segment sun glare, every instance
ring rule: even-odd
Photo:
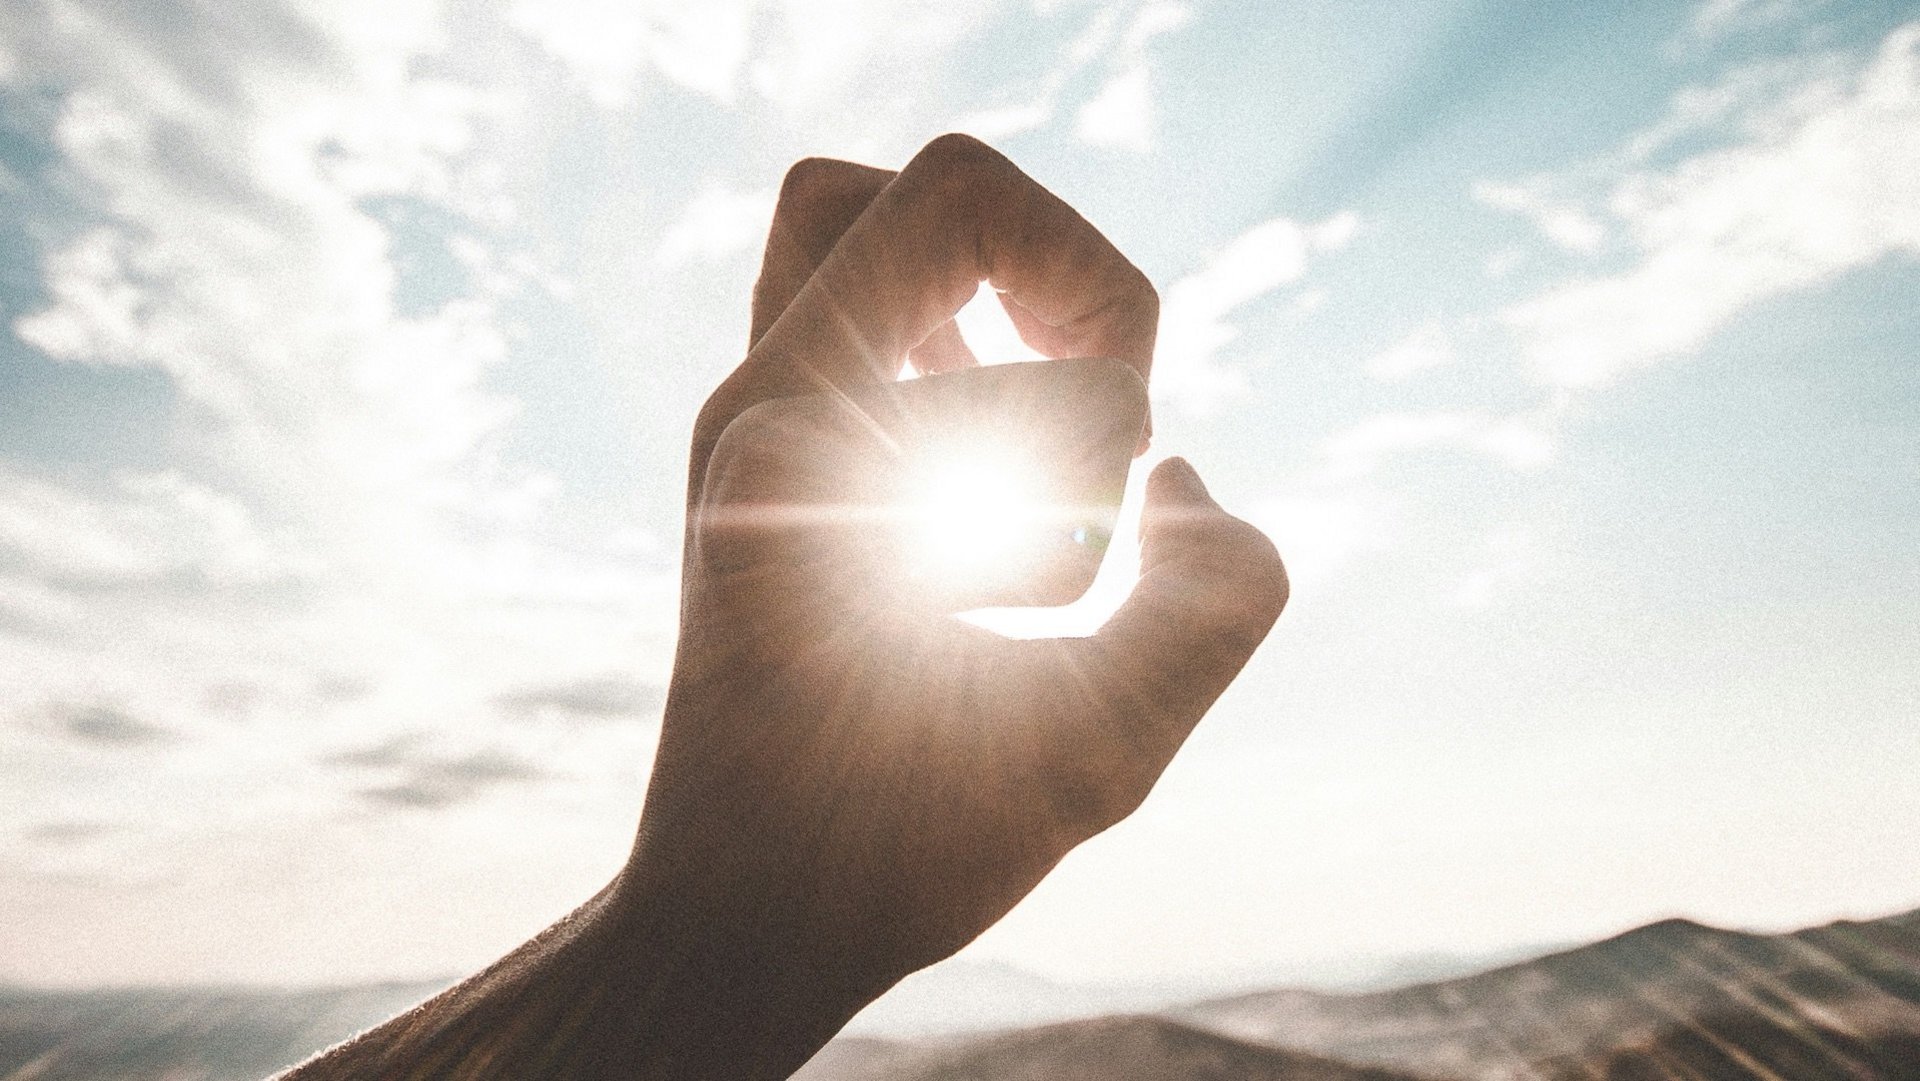
[[[1044,483],[1045,470],[1008,447],[971,444],[932,457],[910,471],[901,504],[911,573],[933,590],[962,592],[996,582],[1016,580],[1034,566],[1062,530],[1076,543],[1112,549],[1084,597],[1063,607],[983,607],[957,613],[958,618],[1011,638],[1078,636],[1094,633],[1130,593],[1137,577],[1138,545],[1136,537],[1143,470],[1135,470],[1117,523],[1079,523],[1075,508],[1058,505]]]
[[[916,574],[939,579],[938,585],[969,585],[991,576],[1017,573],[1020,564],[1042,540],[1048,517],[1047,501],[1027,469],[1011,455],[973,446],[961,457],[927,463],[912,479],[906,506],[911,538],[911,556]]]

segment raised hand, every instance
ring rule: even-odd
[[[974,364],[950,320],[983,280],[993,283],[1023,338],[1049,357],[1115,357],[1148,377],[1159,305],[1148,280],[1072,209],[979,141],[952,135],[931,142],[899,174],[821,159],[795,165],[782,191],[754,299],[750,351],[700,411],[692,443],[680,642],[655,770],[631,858],[615,881],[568,919],[443,996],[294,1072],[296,1077],[757,1079],[787,1077],[862,1007],[907,973],[951,954],[1006,913],[1073,847],[1138,806],[1190,731],[1262,641],[1287,599],[1286,573],[1266,537],[1220,509],[1184,461],[1162,462],[1148,481],[1139,586],[1094,637],[1011,641],[910,602],[871,556],[869,530],[835,519],[835,498],[861,466],[848,449],[868,437],[858,409],[753,408],[819,392],[856,399],[895,377],[904,359],[931,373]]]

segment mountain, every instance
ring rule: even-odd
[[[972,1034],[881,1038],[853,1033],[831,1043],[795,1077],[802,1081],[1432,1081],[1920,1081],[1920,910],[1875,921],[1844,921],[1789,934],[1763,936],[1671,919],[1585,946],[1468,975],[1388,990],[1357,992],[1278,990],[1214,999],[1151,1014],[1134,1013]],[[440,984],[394,984],[314,991],[134,990],[63,993],[0,988],[0,1081],[254,1081],[433,993]],[[953,984],[946,1024],[981,1017],[965,1000],[970,985],[1002,987],[1001,1013],[1077,1007],[1079,992],[982,971]],[[932,1025],[944,986],[928,982],[916,992],[915,1016]]]
[[[849,1054],[822,1054],[795,1075],[794,1081],[1418,1081],[1413,1074],[1348,1064],[1301,1052],[1265,1047],[1206,1031],[1162,1017],[1135,1015],[1067,1022],[1004,1033],[906,1044],[866,1040]]]
[[[125,990],[58,992],[0,988],[0,1080],[22,1081],[255,1081],[342,1039],[440,990],[446,984],[392,984],[349,988],[293,991],[229,989]]]
[[[1633,1072],[1664,1055],[1693,1060],[1728,1041],[1713,1034],[1713,1024],[1773,1046],[1800,1040],[1817,1048],[1828,1033],[1868,1049],[1898,1046],[1920,1033],[1920,911],[1875,921],[1844,921],[1789,934],[1763,935],[1720,929],[1681,919],[1661,921],[1594,944],[1460,978],[1358,995],[1285,989],[1214,1000],[1170,1011],[1179,1020],[1241,1039],[1366,1063],[1477,1081],[1515,1081],[1544,1077],[1661,1077],[1664,1073]],[[1747,1073],[1707,1072],[1700,1077],[1801,1077],[1746,1065]],[[1836,1076],[1875,1078],[1888,1075],[1869,1071]],[[1734,1046],[1727,1061],[1742,1061]]]
[[[1053,980],[1004,963],[954,957],[910,975],[855,1017],[844,1031],[849,1035],[884,1039],[917,1038],[1015,1028],[1119,1014],[1158,1013],[1182,1004],[1255,988],[1298,983],[1356,991],[1401,986],[1476,972],[1547,951],[1537,948],[1476,955],[1443,954],[1329,957],[1263,970],[1219,971],[1206,975],[1138,982],[1077,983]]]
[[[849,1034],[885,1038],[918,1037],[1021,1027],[1111,1014],[1149,1012],[1202,997],[1209,989],[1126,985],[1073,984],[1050,980],[1007,964],[951,959],[908,976],[852,1020],[846,1030]]]
[[[1656,1081],[1679,1078],[1713,1081],[1920,1081],[1920,1036],[1893,1034],[1870,1037],[1817,1024],[1785,1023],[1751,1013],[1729,1016],[1710,1016],[1675,1025],[1647,1043],[1616,1049],[1593,1060],[1542,1063],[1536,1075],[1546,1081]]]

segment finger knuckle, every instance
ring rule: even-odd
[[[837,186],[836,179],[843,165],[833,159],[817,157],[807,157],[793,163],[785,173],[779,192],[779,201],[784,204],[795,204],[804,203],[818,197],[820,193]]]
[[[1144,318],[1157,325],[1161,309],[1161,298],[1158,290],[1144,272],[1128,263],[1135,279],[1133,290],[1135,294],[1134,307]]]
[[[983,164],[992,165],[1004,163],[1005,157],[984,142],[967,134],[950,132],[936,137],[928,142],[915,156],[914,161],[952,167],[966,167]]]
[[[929,190],[954,197],[977,195],[983,186],[1004,178],[1012,169],[1011,163],[1000,153],[974,137],[950,132],[935,138],[924,146],[901,172],[903,180],[916,189]]]
[[[747,410],[726,426],[717,438],[708,468],[706,497],[708,502],[721,503],[752,500],[763,494],[759,489],[773,474],[775,468],[786,456],[787,426],[771,403],[762,403]]]

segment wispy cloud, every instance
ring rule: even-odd
[[[1505,315],[1543,379],[1566,386],[1602,385],[1633,369],[1693,351],[1737,314],[1773,297],[1817,286],[1894,254],[1920,252],[1920,23],[1890,34],[1865,66],[1845,82],[1809,84],[1775,109],[1775,121],[1745,143],[1691,157],[1670,170],[1636,172],[1614,185],[1606,206],[1628,232],[1637,254],[1632,268],[1614,275],[1574,281],[1513,307]]]
[[[970,112],[957,123],[956,128],[990,141],[1042,127],[1054,119],[1064,93],[1080,74],[1109,51],[1118,37],[1124,12],[1118,8],[1102,5],[1093,10],[1080,30],[1063,48],[1058,62],[1047,71],[1036,89],[1030,90],[1014,104],[1003,104]]]
[[[84,492],[0,464],[0,570],[11,569],[69,589],[133,589],[174,584],[202,592],[260,592],[263,588],[297,581],[308,570],[260,526],[252,513],[236,500],[173,472],[117,475],[106,489]]]
[[[1311,256],[1341,250],[1358,229],[1358,216],[1345,212],[1311,226],[1283,218],[1272,219],[1252,227],[1212,254],[1199,269],[1175,281],[1165,291],[1153,382],[1155,396],[1197,412],[1207,412],[1243,385],[1243,376],[1218,357],[1239,335],[1231,317],[1241,308],[1284,287],[1298,283],[1306,274]]]
[[[1443,320],[1428,320],[1399,341],[1368,360],[1364,365],[1368,374],[1383,381],[1397,381],[1426,370],[1446,365],[1454,360],[1455,352],[1451,331]]]
[[[665,688],[620,674],[604,674],[567,681],[522,687],[494,697],[494,705],[510,715],[521,717],[559,716],[594,720],[637,716],[658,710],[665,701]]]
[[[506,782],[540,783],[490,700],[592,666],[661,662],[673,572],[657,554],[548,529],[558,483],[502,451],[518,404],[492,382],[513,349],[509,309],[536,274],[511,248],[514,216],[500,151],[501,101],[453,77],[475,60],[448,44],[448,13],[436,4],[346,2],[317,9],[271,3],[191,12],[211,24],[160,29],[141,7],[88,10],[29,1],[0,18],[0,72],[46,93],[54,168],[35,179],[38,286],[5,314],[31,365],[150,372],[164,380],[183,422],[139,470],[5,462],[0,473],[0,711],[28,716],[44,701],[72,703],[49,725],[0,728],[0,786],[58,794],[76,816],[109,824],[162,818],[184,836],[240,817],[273,829],[324,816],[334,792],[312,774],[311,759],[346,740],[374,745],[397,731],[444,731],[473,716],[469,737],[431,742],[359,784],[390,804],[453,805]],[[397,229],[378,209],[401,203],[433,222],[459,269],[439,292],[403,304]],[[105,770],[106,751],[164,748],[149,773]],[[157,874],[177,850],[156,847],[143,864]],[[225,857],[202,848],[185,857],[205,868]],[[228,797],[214,808],[199,797],[216,788]]]
[[[555,2],[519,1],[509,8],[509,20],[569,68],[601,107],[616,108],[630,104],[651,75],[724,102],[734,98],[752,41],[752,24],[758,4],[745,0],[649,0],[624,4],[615,0],[559,0]]]
[[[1481,180],[1472,187],[1473,198],[1487,205],[1519,214],[1533,221],[1544,235],[1560,247],[1577,253],[1591,253],[1599,249],[1607,238],[1606,228],[1599,219],[1575,202],[1556,199],[1537,184],[1501,183]]]
[[[116,747],[135,747],[156,745],[171,742],[176,738],[169,730],[137,718],[117,708],[101,705],[60,704],[47,709],[61,734],[82,743]]]
[[[1455,587],[1452,599],[1456,605],[1465,608],[1489,608],[1522,592],[1521,586],[1542,574],[1547,560],[1535,530],[1524,526],[1507,526],[1495,530],[1479,544],[1474,555],[1477,565],[1460,577]]]
[[[1268,535],[1281,553],[1296,593],[1302,593],[1329,581],[1356,558],[1387,548],[1393,538],[1393,518],[1376,493],[1348,489],[1339,491],[1313,490],[1265,499],[1250,510],[1249,519]]]
[[[361,799],[378,806],[422,810],[436,810],[474,801],[499,786],[539,781],[551,776],[549,771],[526,758],[499,748],[484,748],[456,753],[436,752],[408,735],[373,746],[330,756],[324,761],[357,774],[372,774],[381,779],[359,784],[354,790]]]
[[[1778,23],[1809,7],[1818,5],[1807,0],[1707,0],[1698,5],[1688,26],[1688,37],[1695,41],[1707,41],[1727,37],[1743,31]]]
[[[1373,416],[1325,441],[1320,450],[1324,478],[1334,482],[1347,482],[1373,475],[1393,458],[1410,451],[1434,449],[1465,449],[1480,453],[1509,468],[1522,471],[1535,471],[1553,461],[1554,442],[1540,417],[1493,417],[1458,411],[1433,411],[1418,413],[1389,413]]]
[[[1184,27],[1193,18],[1191,9],[1180,3],[1154,2],[1139,8],[1124,32],[1112,60],[1113,71],[1093,98],[1084,103],[1077,112],[1075,134],[1086,144],[1143,153],[1152,149],[1155,123],[1155,107],[1153,97],[1154,69],[1149,50],[1154,39]]]
[[[768,232],[777,195],[774,190],[740,191],[724,184],[707,189],[694,198],[664,234],[655,255],[656,262],[669,269],[678,269],[694,262],[710,263],[757,249]]]
[[[510,23],[560,63],[602,109],[621,110],[649,100],[659,86],[685,90],[724,104],[770,106],[773,117],[839,132],[849,147],[874,144],[891,100],[908,87],[924,85],[933,74],[926,62],[986,23],[999,5],[853,0],[819,3],[802,0],[654,0],[626,4],[604,0],[518,1],[509,8]],[[865,97],[878,107],[845,115],[834,103]]]

